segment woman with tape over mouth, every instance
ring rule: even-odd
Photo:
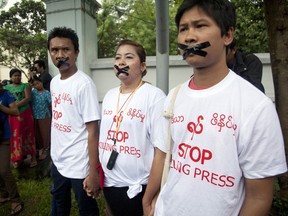
[[[121,215],[143,215],[142,199],[145,193],[153,194],[156,193],[155,189],[146,187],[151,180],[160,186],[162,172],[150,173],[151,168],[155,164],[164,164],[166,148],[163,138],[165,131],[161,131],[163,127],[163,104],[165,95],[163,91],[142,80],[147,73],[146,66],[146,54],[144,48],[136,42],[124,39],[120,41],[117,46],[114,64],[114,70],[115,74],[121,82],[120,86],[112,89],[108,91],[104,98],[102,108],[102,117],[100,129],[99,152],[99,157],[105,174],[103,190],[107,205],[114,216]]]

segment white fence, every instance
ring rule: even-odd
[[[93,62],[90,66],[92,74],[92,77],[96,84],[97,85],[99,100],[102,101],[104,96],[107,91],[113,87],[119,86],[120,82],[113,72],[113,66],[114,58],[106,58],[104,59],[98,59]],[[173,88],[178,84],[183,82],[189,79],[192,74],[192,67],[188,66],[186,62],[182,60],[182,56],[170,56],[169,61],[169,89]],[[270,63],[270,58],[269,53],[259,53],[255,55],[257,55],[263,63],[263,73],[262,82],[265,88],[266,95],[274,101],[274,88],[271,68]],[[156,85],[156,57],[151,57],[146,58],[147,69],[148,73],[143,79],[155,85]]]
[[[96,59],[90,66],[92,79],[94,80],[97,86],[100,103],[102,101],[105,94],[108,90],[114,87],[119,86],[120,82],[114,74],[113,70],[113,66],[114,58],[105,58],[101,59]],[[185,81],[192,75],[192,68],[186,64],[186,62],[182,60],[182,56],[170,56],[169,61],[169,89],[175,87],[176,85]],[[263,64],[263,73],[262,82],[265,88],[266,95],[274,101],[274,87],[272,74],[270,62],[270,58],[269,53],[257,53],[256,55],[259,57]],[[147,69],[148,73],[143,79],[155,85],[156,85],[156,57],[150,55],[147,59]],[[9,73],[10,69],[4,67],[0,68],[0,79],[9,79]],[[27,81],[23,75],[23,82]]]

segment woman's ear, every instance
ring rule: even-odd
[[[141,70],[142,72],[146,70],[146,62],[142,62],[141,65]]]

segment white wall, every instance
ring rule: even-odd
[[[9,74],[10,68],[8,68],[4,66],[0,65],[0,79],[1,81],[7,79],[9,79]]]
[[[98,92],[99,100],[102,101],[104,96],[107,91],[113,87],[119,86],[120,82],[114,74],[113,70],[113,66],[114,58],[107,58],[103,59],[96,59],[90,66],[93,80],[94,80],[97,86]],[[192,74],[192,67],[188,66],[186,62],[182,60],[182,56],[170,56],[169,61],[169,90],[174,87],[178,84],[183,82],[189,79]],[[274,101],[274,89],[269,53],[260,53],[256,54],[260,59],[263,64],[263,73],[262,82],[266,91],[266,95]],[[147,69],[148,73],[143,79],[155,85],[156,85],[156,57],[147,57],[146,61],[147,65]]]

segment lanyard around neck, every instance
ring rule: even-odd
[[[116,142],[116,137],[119,131],[120,126],[123,119],[123,117],[122,113],[124,113],[132,99],[137,90],[142,86],[143,82],[142,79],[139,84],[131,93],[128,97],[123,104],[119,110],[120,98],[121,92],[119,89],[118,99],[116,109],[116,130],[113,140],[114,138],[114,145]]]

